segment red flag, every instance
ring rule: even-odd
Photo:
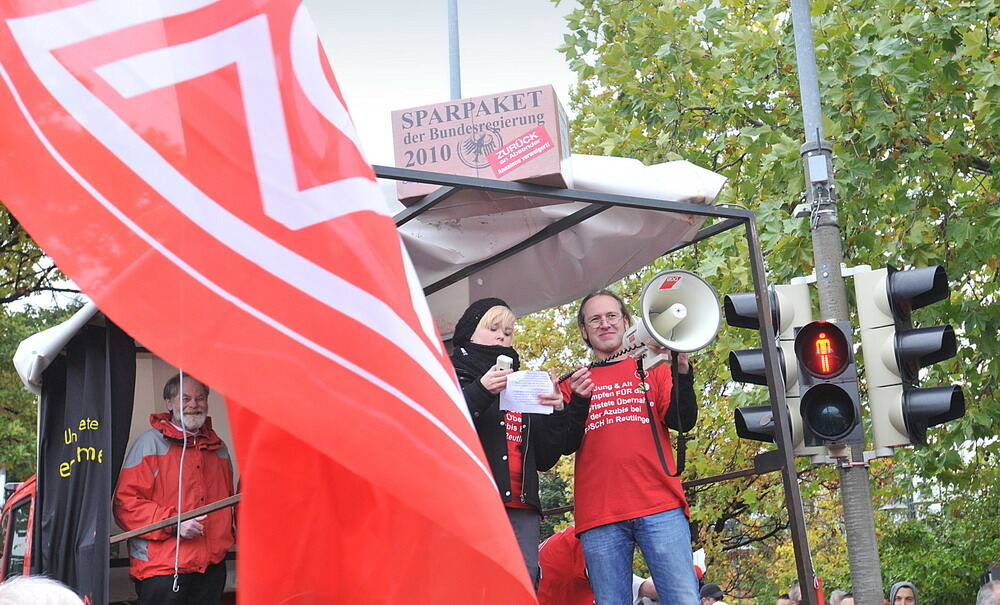
[[[228,396],[246,496],[240,509],[239,582],[241,603],[382,602],[534,602],[531,587],[418,283],[358,146],[351,122],[304,7],[294,0],[89,0],[2,0],[0,4],[0,110],[3,120],[1,198],[54,260],[114,321],[167,361],[198,376]]]

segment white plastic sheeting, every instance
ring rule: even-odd
[[[614,207],[429,296],[429,302],[440,333],[448,339],[463,310],[475,299],[492,296],[504,298],[518,316],[570,302],[644,267],[678,242],[694,236],[705,218],[658,211]],[[590,205],[578,202],[567,203],[546,199],[491,195],[475,200],[466,191],[461,198],[444,200],[433,210],[401,226],[400,233],[414,263],[422,285],[426,286],[467,266],[495,256],[564,217]],[[682,160],[647,166],[635,160],[611,157],[572,155],[573,187],[580,190],[701,204],[713,204],[726,180],[723,176]]]
[[[40,395],[41,391],[42,373],[62,350],[70,340],[99,310],[93,302],[89,302],[69,319],[58,325],[28,337],[19,344],[13,359],[13,363],[27,390]]]

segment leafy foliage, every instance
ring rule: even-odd
[[[899,524],[887,514],[877,517],[885,580],[913,577],[935,603],[967,601],[971,592],[948,579],[933,593],[928,566],[955,567],[956,577],[980,573],[998,554],[995,541],[979,547],[978,535],[1000,536],[995,513],[972,505],[981,486],[995,484],[1000,442],[997,438],[1000,310],[997,303],[1000,266],[1000,199],[995,183],[1000,139],[1000,76],[997,69],[1000,14],[989,0],[932,0],[923,4],[892,0],[812,0],[813,23],[826,137],[832,144],[845,258],[848,265],[945,266],[950,277],[951,299],[914,313],[917,323],[951,323],[960,339],[959,356],[928,370],[924,384],[962,382],[968,411],[963,418],[931,431],[930,446],[875,462],[871,469],[875,509],[900,501],[931,484],[951,495],[940,513],[976,521],[946,523],[938,513]],[[788,2],[773,0],[579,0],[561,49],[579,78],[570,102],[578,115],[572,125],[576,152],[632,157],[651,163],[683,158],[726,175],[730,181],[717,203],[741,204],[755,211],[772,283],[813,271],[809,221],[792,217],[791,209],[805,199],[799,149],[804,138]],[[795,580],[781,482],[773,473],[689,489],[696,539],[708,551],[709,579],[753,602],[771,602]],[[724,327],[714,347],[697,357],[697,386],[702,404],[685,480],[750,467],[753,454],[767,448],[735,438],[731,409],[764,402],[764,391],[730,383],[724,360],[729,350],[755,346],[756,334]],[[850,582],[836,471],[802,464],[799,483],[807,506],[814,566],[829,588],[848,588]],[[734,230],[677,253],[615,286],[628,297],[657,269],[667,265],[696,271],[723,293],[750,289],[746,244]],[[562,371],[587,359],[573,323],[574,306],[566,306],[522,319],[519,343],[525,358]],[[959,553],[939,546],[945,538],[957,546],[977,544]],[[948,525],[949,537],[931,541],[938,527]],[[936,548],[940,556],[924,557],[927,548]]]
[[[568,458],[563,458],[559,467],[540,475],[540,495],[543,511],[550,511],[562,509],[572,504],[569,495],[572,482],[572,460]],[[572,510],[565,512],[546,515],[541,522],[540,537],[543,541],[553,534],[559,531],[571,523]]]
[[[1000,507],[1000,492],[995,482],[969,492],[946,490],[941,495],[940,510],[924,513],[918,518],[907,519],[892,526],[882,537],[881,557],[887,583],[905,580],[919,579],[921,601],[931,603],[952,603],[969,602],[979,586],[979,579],[983,572],[982,561],[995,561],[1000,549],[1000,532],[997,527],[996,512]]]
[[[31,335],[61,322],[80,307],[76,306],[63,309],[28,308],[22,312],[0,311],[0,359],[4,360],[0,375],[0,468],[7,468],[10,477],[24,479],[35,472],[36,453],[36,421],[37,415],[36,396],[25,390],[20,378],[11,363],[15,350],[21,341]]]
[[[13,215],[0,203],[0,304],[5,304],[20,300],[30,295],[45,292],[56,292],[79,293],[66,282],[63,275],[31,238]]]

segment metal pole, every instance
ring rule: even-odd
[[[448,29],[449,51],[450,83],[450,94],[452,100],[461,98],[460,58],[459,45],[458,10],[457,0],[448,0]]]
[[[770,302],[767,292],[766,274],[755,221],[749,218],[745,223],[752,276],[758,303],[761,340],[761,346],[764,353],[765,369],[775,425],[775,438],[780,447],[773,452],[780,460],[782,480],[789,520],[789,528],[800,586],[812,586],[815,576],[812,563],[801,495],[799,488],[791,434],[791,422],[785,402],[785,391],[782,377]],[[814,592],[804,589],[802,602],[806,605],[816,605]]]
[[[805,134],[805,142],[801,151],[804,162],[821,318],[837,321],[849,321],[846,290],[840,267],[843,256],[833,177],[831,146],[823,137],[822,117],[810,14],[809,0],[791,0],[792,15]],[[864,446],[852,447],[845,458],[838,458],[842,499],[853,592],[859,605],[881,605],[883,601],[881,571],[876,539],[868,470],[863,454]],[[803,595],[807,603],[816,603],[815,586],[802,585]]]

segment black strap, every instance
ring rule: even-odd
[[[677,423],[677,437],[676,450],[677,474],[680,475],[686,467],[686,446],[688,441],[693,438],[687,436],[686,432],[680,429],[683,425],[683,419],[681,413],[680,396],[680,387],[678,353],[674,352],[671,357],[671,373],[672,381],[671,406],[675,411]]]
[[[645,401],[654,444],[656,448],[658,456],[665,474],[670,477],[678,477],[683,470],[685,450],[684,440],[679,440],[678,447],[677,473],[670,473],[665,457],[661,443],[656,430],[656,422],[648,395],[648,391],[650,387],[647,381],[647,375],[642,364],[642,357],[637,357],[636,359],[638,374],[642,383],[640,387],[643,391]],[[663,430],[668,430],[665,426]]]
[[[592,362],[586,366],[587,370],[610,365],[618,362],[620,357],[642,349],[646,345],[639,343],[629,347],[625,347],[614,354],[600,361],[596,361]],[[572,375],[581,368],[576,368],[559,377],[557,381],[560,384],[564,382],[572,376]]]

